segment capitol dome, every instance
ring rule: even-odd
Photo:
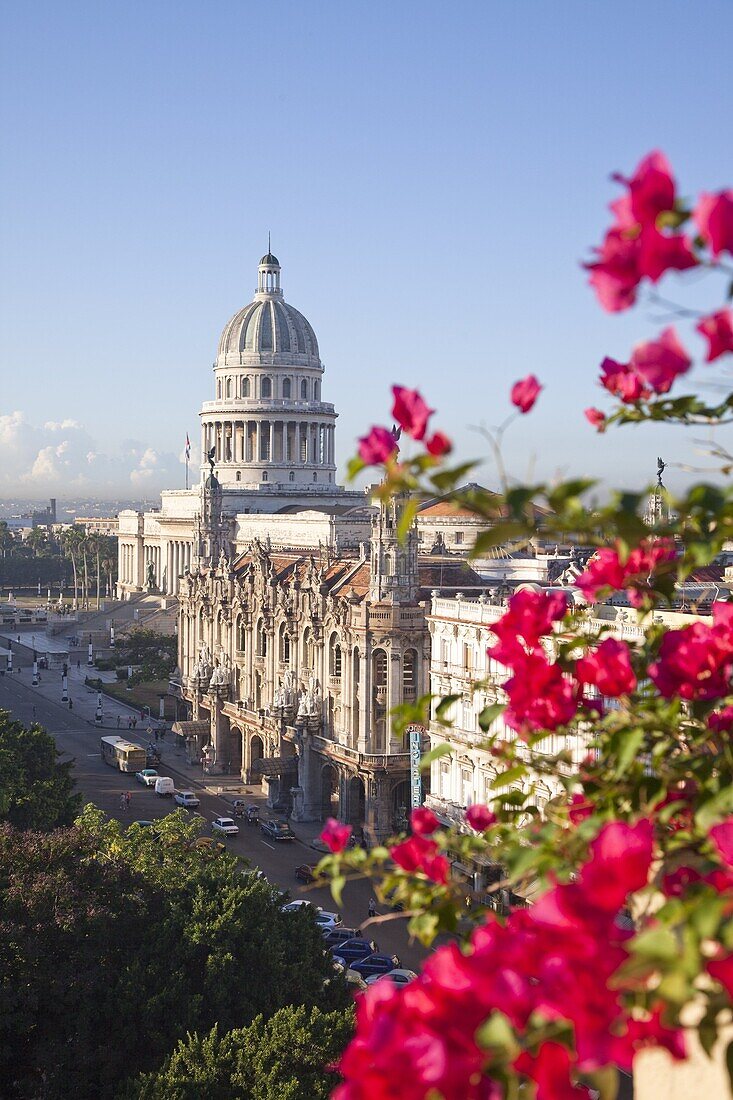
[[[320,366],[318,343],[312,326],[300,312],[284,300],[280,284],[280,263],[269,251],[260,262],[258,270],[258,287],[254,300],[235,314],[224,328],[218,347],[216,366],[262,365],[269,366],[276,361],[289,365]]]

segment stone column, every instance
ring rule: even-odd
[[[269,462],[272,463],[274,459],[274,421],[268,421],[269,445]]]
[[[261,443],[262,435],[262,421],[257,421],[255,425],[255,462],[261,462],[262,447]]]
[[[402,674],[402,661],[399,653],[388,650],[388,669],[387,706],[385,736],[385,752],[401,752],[400,739],[394,736],[391,725],[391,710],[402,702],[401,682]]]

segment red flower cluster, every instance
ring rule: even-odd
[[[509,700],[509,706],[504,714],[504,722],[523,736],[531,731],[542,729],[552,730],[569,722],[576,713],[576,686],[563,673],[558,665],[548,661],[541,643],[542,637],[552,632],[553,623],[561,619],[567,610],[565,594],[539,592],[524,588],[510,598],[507,612],[491,628],[499,643],[487,650],[489,657],[512,669],[513,675],[503,686]]]
[[[723,250],[733,254],[733,189],[728,189],[715,194],[702,194],[693,215],[699,229],[700,234],[710,248],[713,256],[717,257]]]
[[[616,221],[608,231],[600,248],[596,249],[598,260],[584,266],[591,272],[590,281],[603,308],[612,312],[624,310],[634,304],[639,283],[646,277],[655,284],[667,270],[684,270],[697,264],[690,238],[682,234],[665,232],[658,225],[659,216],[675,209],[675,184],[668,161],[661,152],[653,152],[643,159],[630,179],[619,176],[614,177],[627,186],[627,194],[610,205]]]
[[[629,554],[623,563],[618,548],[602,548],[596,551],[576,583],[587,600],[593,602],[604,589],[618,590],[625,589],[633,606],[639,607],[653,588],[653,574],[662,565],[674,561],[676,554],[673,540],[665,538],[645,540]]]
[[[325,825],[320,835],[320,839],[326,844],[332,853],[337,854],[345,850],[352,833],[352,826],[343,824],[333,817],[329,817],[326,821]]]
[[[438,844],[433,840],[419,833],[414,833],[411,837],[390,849],[390,855],[394,862],[404,870],[411,874],[421,873],[434,882],[444,886],[448,881],[450,866],[448,859],[439,852]]]
[[[733,352],[733,309],[722,309],[702,319],[695,330],[708,340],[708,352],[705,360],[710,363],[727,352]]]
[[[418,391],[397,385],[392,387],[394,400],[392,414],[400,428],[417,441],[424,441],[427,452],[435,457],[440,457],[449,453],[452,449],[452,443],[444,433],[437,431],[426,440],[428,420],[434,411],[428,407]],[[396,439],[396,434],[385,427],[374,426],[368,435],[359,440],[359,456],[366,465],[380,465],[397,454],[399,450]]]
[[[575,675],[580,683],[594,685],[601,695],[612,698],[629,693],[635,689],[637,681],[631,665],[629,646],[624,642],[608,637],[594,650],[576,662]]]
[[[533,407],[541,391],[542,387],[537,378],[532,373],[526,377],[516,382],[511,389],[510,396],[511,401],[520,412],[524,414],[528,413]]]
[[[678,696],[686,700],[714,700],[726,696],[730,690],[730,679],[733,668],[733,606],[716,601],[712,606],[713,626],[697,621],[679,630],[667,632],[662,639],[657,660],[649,665],[648,674],[662,695],[667,698]]]
[[[357,1001],[357,1032],[338,1067],[346,1080],[334,1093],[335,1100],[422,1100],[432,1089],[446,1100],[495,1100],[502,1092],[483,1075],[490,1052],[480,1046],[481,1026],[496,1010],[504,1014],[521,1037],[533,1013],[571,1022],[574,1033],[574,1054],[556,1042],[547,1042],[534,1054],[523,1050],[513,1062],[516,1072],[535,1083],[537,1100],[580,1100],[584,1092],[575,1088],[571,1079],[572,1061],[579,1072],[589,1072],[610,1063],[630,1069],[635,1053],[644,1045],[661,1045],[678,1058],[684,1056],[682,1034],[663,1025],[658,1010],[644,1019],[631,1019],[611,978],[628,956],[624,943],[629,934],[618,929],[615,919],[628,894],[646,885],[653,852],[651,823],[644,820],[633,826],[618,821],[605,826],[591,846],[590,857],[574,883],[555,887],[530,910],[516,910],[504,925],[494,921],[478,928],[471,937],[471,951],[465,955],[456,945],[442,946],[431,956],[417,980],[401,989],[388,982],[375,983]]]
[[[661,333],[658,339],[644,342],[636,346],[628,364],[621,364],[607,357],[602,361],[600,382],[603,387],[626,403],[650,397],[652,393],[662,394],[668,392],[677,376],[688,372],[692,361],[678,339],[675,329],[670,326]]]

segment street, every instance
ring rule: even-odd
[[[45,672],[39,688],[31,687],[30,667],[24,666],[21,672],[0,676],[0,706],[26,725],[38,722],[53,736],[60,752],[74,760],[74,777],[85,802],[92,802],[110,816],[126,823],[163,817],[177,807],[170,800],[156,796],[152,788],[145,788],[136,782],[134,776],[121,773],[102,762],[99,750],[100,736],[116,734],[117,729],[91,726],[81,713],[81,693],[88,695],[87,713],[97,695],[83,686],[84,669],[77,675],[75,669],[70,670],[70,690],[77,709],[69,711],[68,706],[51,698],[51,683],[60,685],[59,673]],[[263,836],[259,828],[238,819],[239,835],[226,841],[229,850],[260,868],[270,882],[289,892],[292,897],[308,898],[329,911],[337,908],[327,887],[304,887],[294,879],[295,868],[301,864],[316,864],[322,855],[300,840],[276,844]],[[163,760],[157,771],[173,778],[177,789],[193,789],[200,800],[198,811],[206,821],[232,814],[229,801],[198,783],[194,785],[185,771],[184,753],[165,740],[158,745]],[[409,944],[405,929],[405,918],[396,917],[369,927],[364,934],[376,939],[381,950],[398,955],[405,966],[417,969],[427,953],[419,944]],[[344,926],[357,927],[366,921],[369,901],[374,895],[369,883],[362,880],[346,884],[341,910]],[[124,727],[118,733],[144,745],[148,739],[143,728],[131,733]],[[246,798],[260,805],[263,818],[268,816],[263,795],[253,788]],[[119,797],[128,790],[132,796],[129,810],[122,811]]]

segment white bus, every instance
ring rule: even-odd
[[[134,773],[143,770],[146,766],[146,749],[119,736],[101,737],[100,747],[101,757],[106,763],[122,772]]]

